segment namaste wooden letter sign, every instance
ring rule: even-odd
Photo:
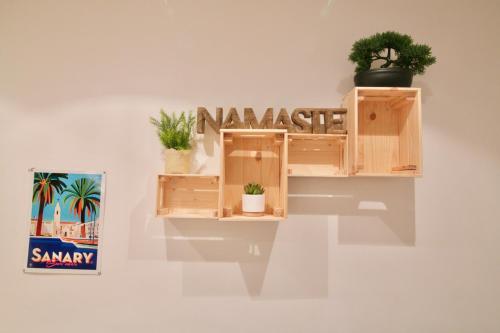
[[[267,108],[260,122],[256,117],[252,108],[244,108],[243,121],[242,121],[235,107],[230,108],[228,113],[223,121],[223,108],[219,107],[216,108],[215,120],[205,107],[198,107],[197,112],[197,133],[201,134],[205,132],[205,124],[208,124],[217,134],[221,128],[262,129],[287,129],[288,132],[323,134],[346,134],[344,118],[347,111],[345,108],[296,108],[290,117],[286,109],[282,107],[274,120],[273,108]]]

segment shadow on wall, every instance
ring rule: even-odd
[[[165,221],[166,256],[168,261],[180,261],[184,263],[183,276],[183,295],[188,296],[210,296],[214,297],[233,296],[240,293],[261,299],[307,299],[328,297],[328,235],[326,219],[316,219],[305,224],[303,218],[293,217],[286,221],[286,228],[278,227],[280,223],[275,221],[248,222],[191,221],[187,220]],[[246,287],[241,289],[239,275],[229,269],[226,263],[237,263]],[[269,265],[273,261],[280,264]]]
[[[291,216],[284,222],[263,221],[259,222],[222,222],[213,220],[163,219],[154,217],[155,189],[155,177],[151,176],[148,180],[146,191],[132,213],[130,223],[130,234],[128,256],[130,260],[153,260],[182,263],[183,296],[199,297],[248,296],[261,299],[307,299],[328,297],[328,224],[326,216]]]
[[[246,222],[228,223],[216,221],[176,220],[165,220],[166,255],[168,261],[180,261],[186,263],[237,263],[245,283],[248,295],[255,297],[260,295],[267,269],[276,233],[278,222],[268,222],[258,223]],[[188,296],[219,296],[227,294],[234,294],[238,289],[238,282],[232,282],[231,276],[222,276],[219,265],[211,265],[215,270],[203,266],[186,264],[183,270],[183,295]],[[222,270],[228,272],[227,267]]]
[[[385,245],[415,246],[415,205],[414,178],[342,178],[327,180],[319,178],[289,178],[289,214],[319,215],[338,215],[338,244]]]
[[[130,223],[129,260],[154,260],[182,263],[182,277],[183,295],[190,297],[212,297],[245,296],[261,299],[315,299],[328,297],[329,246],[358,245],[415,246],[415,217],[414,180],[410,178],[338,178],[334,179],[316,178],[289,178],[289,218],[283,222],[223,222],[212,220],[165,220],[154,216],[156,178],[151,171],[144,193],[132,213]],[[338,232],[330,230],[336,223],[329,223],[329,216],[337,217]],[[337,234],[337,242],[333,239]]]

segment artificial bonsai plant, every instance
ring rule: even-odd
[[[263,215],[265,208],[265,197],[264,190],[263,186],[257,183],[249,183],[244,186],[244,193],[242,197],[242,210],[244,215],[256,216]]]
[[[158,136],[165,149],[165,173],[189,173],[190,169],[192,142],[194,134],[195,117],[190,112],[187,116],[183,111],[178,118],[174,112],[171,117],[163,110],[161,110],[159,119],[152,117],[150,118],[150,122],[156,127]]]
[[[411,87],[413,75],[423,74],[426,68],[436,62],[436,58],[432,56],[431,49],[428,45],[422,44],[415,44],[411,36],[392,31],[382,32],[369,37],[360,39],[353,44],[349,59],[357,65],[355,70],[357,74],[354,79],[356,86],[378,86]],[[381,63],[380,68],[371,68],[374,63]]]

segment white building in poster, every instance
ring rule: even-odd
[[[57,202],[54,210],[53,221],[44,221],[42,224],[42,236],[76,238],[81,238],[81,228],[82,224],[77,222],[67,222],[61,221],[61,208],[59,202]],[[84,225],[86,234],[86,238],[98,238],[98,221],[85,222]],[[35,235],[37,219],[32,219],[31,224],[31,235]]]
[[[60,223],[61,211],[59,202],[57,202],[54,212],[54,214],[52,226],[52,237],[56,237],[60,236],[60,230],[61,232]]]

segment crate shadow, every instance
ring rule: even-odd
[[[217,269],[221,266],[215,265],[209,267],[189,264],[190,263],[237,263],[242,275],[249,295],[255,297],[260,295],[266,274],[276,232],[279,222],[230,222],[187,220],[171,220],[164,220],[165,226],[166,252],[167,260],[188,263],[184,265],[183,294],[187,296],[214,296],[232,292],[223,284],[227,278],[221,277]],[[215,274],[211,280],[217,282],[202,281],[211,273]]]
[[[286,222],[268,221],[223,222],[217,221],[165,220],[166,254],[168,261],[178,261],[183,263],[183,296],[210,297],[233,296],[241,293],[240,283],[228,265],[222,266],[219,263],[234,263],[238,266],[246,288],[246,295],[259,299],[307,299],[328,297],[328,235],[326,218],[320,218],[310,222],[315,225],[302,223],[304,218],[290,218]],[[288,228],[276,236],[281,222],[288,224]],[[269,265],[272,254],[274,263],[278,262],[282,265]],[[225,271],[226,275],[220,273]]]
[[[181,270],[182,292],[185,297],[223,297],[246,296],[257,299],[307,299],[328,297],[328,218],[324,216],[291,216],[285,221],[250,221],[226,222],[204,219],[162,219],[154,216],[155,188],[156,177],[150,176],[145,188],[137,188],[139,201],[131,211],[129,223],[128,256],[129,260],[144,262],[155,261],[154,265],[163,271],[168,263],[168,269]]]
[[[414,246],[416,238],[415,219],[415,199],[414,178],[342,178],[332,179],[310,178],[289,178],[289,214],[320,215],[338,215],[338,245],[345,245],[353,244],[370,245]]]

